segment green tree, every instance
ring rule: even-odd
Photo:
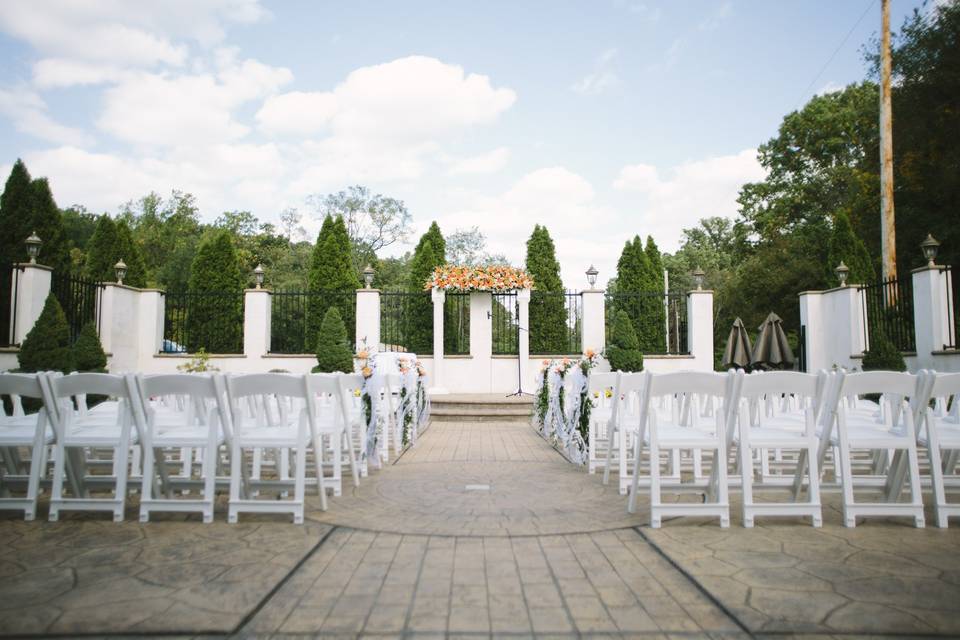
[[[354,339],[355,325],[355,291],[360,284],[352,264],[352,250],[348,235],[342,218],[326,217],[323,223],[311,259],[311,266],[309,274],[309,286],[312,293],[308,300],[306,333],[308,340],[307,348],[314,350],[316,346],[316,339],[327,310],[335,306],[347,328],[351,343]]]
[[[147,284],[146,268],[142,252],[134,239],[128,223],[124,220],[120,220],[116,225],[116,243],[114,250],[115,262],[122,260],[127,266],[127,271],[124,280],[124,284],[134,287],[144,288]],[[111,279],[115,278],[115,272]]]
[[[609,362],[612,370],[617,371],[634,372],[643,371],[643,356],[639,346],[638,338],[629,315],[625,311],[621,310],[617,312],[609,342],[605,352],[605,356]]]
[[[444,238],[435,220],[419,240],[410,263],[407,286],[408,292],[420,294],[410,298],[404,334],[407,339],[406,349],[419,355],[433,354],[433,306],[430,294],[425,291],[425,285],[435,268],[444,264],[446,247]]]
[[[47,178],[39,178],[32,181],[31,188],[33,196],[32,212],[30,227],[42,239],[43,243],[39,262],[53,268],[55,272],[62,273],[70,272],[72,265],[70,257],[69,247],[65,234],[60,212],[53,198]]]
[[[205,238],[201,243],[192,264],[189,289],[190,298],[186,321],[186,344],[188,351],[195,352],[202,348],[209,353],[239,353],[242,349],[243,307],[243,279],[240,273],[236,255],[229,232],[217,231]]]
[[[870,349],[865,352],[862,361],[862,367],[864,371],[877,370],[886,370],[904,372],[907,368],[902,354],[884,331],[881,323],[873,323],[870,335]]]
[[[86,372],[107,372],[107,358],[97,333],[95,323],[89,321],[82,328],[73,347],[73,361],[77,371]]]
[[[74,369],[73,354],[70,343],[69,329],[64,312],[53,293],[47,296],[43,310],[21,345],[18,357],[20,370],[26,372],[59,371],[67,374]]]
[[[634,327],[641,349],[649,352],[657,350],[663,344],[662,311],[662,299],[655,295],[650,295],[662,291],[662,275],[657,278],[649,256],[640,237],[636,235],[632,241],[627,240],[617,264],[616,301],[613,310],[626,312]],[[650,239],[651,254],[655,251],[659,260],[659,252]]]
[[[349,342],[346,328],[338,310],[335,306],[331,306],[325,314],[316,341],[316,353],[318,365],[311,370],[315,373],[344,372],[353,372],[353,355]]]
[[[842,260],[849,269],[848,282],[859,284],[868,284],[874,282],[875,274],[872,261],[864,243],[855,233],[846,212],[841,211],[836,214],[829,245],[828,280],[832,280],[834,276],[833,270]]]
[[[555,247],[546,227],[537,224],[526,244],[526,270],[532,279],[534,284],[529,305],[530,352],[534,354],[556,354],[565,353],[570,350],[567,339],[568,332],[563,285],[560,276],[560,266],[556,258]]]
[[[115,282],[115,265],[117,261],[115,254],[118,242],[117,225],[109,215],[105,214],[98,219],[97,224],[88,244],[87,255],[85,262],[85,275],[91,279],[104,282]]]
[[[13,262],[26,262],[28,258],[24,242],[32,232],[33,191],[31,185],[32,180],[26,166],[19,158],[14,164],[0,198],[0,252],[6,260]]]

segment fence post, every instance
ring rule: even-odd
[[[597,289],[589,289],[581,292],[582,300],[582,349],[584,353],[590,348],[598,353],[604,350],[605,344],[605,291]]]
[[[11,290],[11,301],[12,305],[11,318],[11,344],[20,345],[39,317],[51,289],[52,275],[52,268],[38,264],[21,263],[13,266],[14,270],[20,270],[19,274],[13,273],[16,284]]]
[[[693,290],[688,293],[687,313],[688,343],[690,354],[694,359],[693,369],[699,371],[714,371],[714,365],[713,294],[712,290]]]
[[[380,330],[381,314],[380,289],[356,289],[356,317],[355,332],[357,347],[364,345],[375,351],[379,349],[381,341]]]
[[[952,292],[948,286],[946,267],[940,265],[926,266],[912,270],[914,323],[916,347],[917,368],[933,368],[935,364],[933,356],[934,352],[941,351],[951,343],[951,327],[953,320],[948,311],[953,308]]]
[[[432,389],[434,393],[443,393],[447,391],[441,386],[444,350],[444,313],[445,291],[437,288],[432,288],[433,315],[433,384]]]
[[[530,380],[529,325],[529,304],[531,296],[531,290],[527,288],[518,290],[517,295],[518,316],[517,320],[519,329],[518,334],[518,353],[520,377],[520,391],[528,391]]]
[[[248,360],[248,365],[252,371],[258,370],[258,364],[248,359],[266,356],[270,349],[272,310],[272,292],[268,289],[245,289],[244,294],[244,318],[243,351],[244,355]]]

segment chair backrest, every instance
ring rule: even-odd
[[[811,398],[815,398],[818,393],[818,375],[791,371],[772,371],[759,375],[753,374],[745,375],[742,383],[741,392],[742,397],[755,398],[762,396],[784,394]]]
[[[598,392],[602,394],[609,389],[614,389],[617,383],[619,372],[608,372],[600,373],[590,372],[588,380],[588,389],[590,393]]]
[[[839,373],[840,378],[837,393],[840,398],[870,394],[892,394],[903,397],[913,398],[922,393],[919,376],[913,374],[888,371],[868,371],[855,373]]]
[[[648,382],[650,395],[654,396],[678,394],[696,394],[707,395],[727,399],[732,374],[709,372],[696,372],[688,371],[660,374],[649,374]]]
[[[77,373],[64,376],[48,376],[49,387],[54,398],[59,399],[82,395],[104,395],[129,400],[132,396],[132,379],[119,375],[99,373]]]
[[[202,374],[180,373],[176,374],[164,374],[152,375],[136,374],[137,383],[142,395],[147,399],[151,397],[179,395],[212,399],[217,397],[218,391],[214,376]]]
[[[24,416],[23,404],[20,398],[28,398],[41,399],[48,402],[44,376],[39,374],[3,373],[0,377],[0,396],[9,396],[11,401],[12,416]],[[0,416],[6,416],[2,401],[0,401]]]
[[[960,373],[938,373],[928,370],[927,374],[932,382],[929,393],[930,397],[935,398],[948,398],[953,397],[955,404],[960,398]]]
[[[309,397],[305,376],[277,373],[250,374],[232,375],[227,378],[227,388],[231,399],[235,400],[243,397],[267,394],[305,400]]]

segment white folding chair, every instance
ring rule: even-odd
[[[119,522],[123,520],[129,470],[128,466],[130,447],[137,445],[141,437],[139,420],[134,409],[136,386],[133,377],[96,373],[81,373],[59,377],[47,375],[51,401],[57,404],[55,459],[50,505],[49,520],[57,521],[61,510],[112,511],[114,521]],[[82,496],[63,497],[63,482],[65,475],[65,461],[69,450],[79,448],[112,449],[114,457],[111,476],[85,477],[83,469],[76,470]],[[76,398],[83,395],[104,395],[117,401],[116,410],[82,412],[76,408]],[[113,493],[109,498],[93,498],[90,491],[103,487]]]
[[[307,448],[317,440],[316,411],[313,395],[309,390],[306,376],[268,373],[227,376],[226,383],[232,431],[230,490],[228,522],[236,523],[239,513],[288,513],[292,515],[294,523],[302,524],[304,516]],[[244,450],[265,449],[293,449],[295,457],[292,481],[281,476],[271,481],[262,479],[243,482]],[[244,406],[249,396],[263,396],[267,403],[276,403],[277,415],[274,420],[267,420],[267,411],[258,411],[251,417]],[[288,488],[292,482],[294,493],[293,499],[265,499],[253,497],[253,489],[276,488]],[[327,502],[322,467],[322,450],[315,451],[317,478],[321,509],[326,510]],[[286,411],[285,406],[293,407],[293,411]]]
[[[46,461],[46,447],[55,441],[55,432],[46,406],[40,407],[35,413],[24,413],[22,398],[44,400],[48,395],[43,374],[0,374],[0,476],[0,510],[22,510],[26,521],[35,520],[41,478],[45,475]],[[19,491],[25,480],[25,496],[12,498],[12,491]],[[3,411],[3,396],[8,398],[11,408],[10,414]],[[30,450],[30,460],[24,460],[19,452],[21,448]]]
[[[592,404],[589,423],[588,452],[588,473],[593,474],[599,468],[605,468],[613,463],[611,453],[613,446],[614,430],[610,428],[613,415],[616,405],[615,394],[618,394],[618,384],[619,372],[610,372],[600,373],[590,372],[588,379],[588,396]],[[601,458],[600,451],[605,451],[606,456]],[[605,470],[605,478],[609,477]]]
[[[342,401],[341,406],[344,413],[344,418],[348,441],[351,449],[350,454],[357,463],[360,477],[368,477],[368,466],[366,457],[363,453],[365,447],[367,426],[365,420],[363,406],[362,391],[364,384],[364,377],[360,374],[343,374],[338,377]]]
[[[776,371],[744,376],[741,387],[741,399],[738,415],[739,429],[735,433],[736,439],[727,444],[736,444],[741,476],[743,525],[752,528],[755,516],[810,516],[814,527],[822,526],[822,518],[817,457],[819,443],[816,431],[816,406],[818,402],[818,379],[817,375],[788,371]],[[788,486],[769,475],[761,473],[759,483],[755,485],[754,470],[755,450],[766,456],[768,450],[793,450],[798,452],[795,475]],[[754,489],[779,488],[791,489],[793,502],[757,503],[754,499]],[[809,497],[806,502],[798,502],[806,473]]]
[[[342,495],[342,477],[343,453],[345,448],[354,486],[359,486],[359,473],[351,440],[349,424],[343,405],[344,399],[341,392],[339,379],[342,374],[313,374],[308,376],[309,388],[314,397],[317,413],[316,418],[319,442],[314,446],[323,448],[323,436],[329,439],[332,464],[332,476],[326,480],[328,484],[332,482],[333,495],[338,496]]]
[[[700,372],[684,372],[656,375],[647,372],[640,407],[639,438],[634,457],[634,470],[628,507],[629,512],[634,512],[639,485],[642,454],[646,450],[649,456],[649,476],[651,527],[658,528],[664,516],[690,515],[719,517],[721,527],[729,527],[729,507],[727,473],[727,434],[733,427],[743,374],[739,372],[724,374]],[[681,478],[676,481],[662,482],[660,451],[670,452],[674,450],[709,451],[713,453],[712,471],[706,482],[684,483]],[[686,425],[683,415],[686,409],[674,407],[671,417],[660,415],[652,407],[654,398],[695,394],[700,399],[709,398],[714,407],[712,428],[706,425]],[[693,490],[706,493],[703,503],[663,503],[661,493],[664,485],[678,492]],[[694,405],[690,413],[698,411]]]
[[[932,371],[926,371],[923,375],[927,379],[928,397],[934,399],[934,406],[930,407],[925,401],[921,424],[918,429],[918,441],[920,445],[926,447],[929,463],[934,506],[934,515],[938,527],[944,528],[948,526],[948,518],[960,516],[960,503],[948,503],[947,498],[947,490],[960,490],[960,475],[957,468],[957,454],[960,450],[960,373],[938,374]]]
[[[220,447],[230,439],[229,422],[220,377],[192,374],[170,374],[145,376],[137,373],[138,407],[145,428],[142,441],[143,449],[140,521],[148,523],[151,511],[172,512],[200,512],[205,523],[213,522],[217,471]],[[166,464],[162,451],[169,450],[202,450],[201,480],[203,495],[201,499],[174,498],[173,481],[164,471]],[[184,399],[182,411],[172,411],[165,407],[162,398],[179,397]],[[191,463],[175,480],[179,488],[191,485],[192,469]],[[158,462],[162,480],[160,488],[156,487],[155,466]]]
[[[844,526],[855,527],[857,517],[878,516],[898,516],[913,517],[917,527],[924,527],[924,517],[915,425],[915,416],[919,409],[919,400],[925,395],[924,380],[915,375],[886,371],[872,371],[848,374],[841,372],[836,373],[832,415],[825,414],[820,431],[820,460],[828,445],[835,447],[836,465],[841,485]],[[866,469],[854,473],[854,451],[882,452],[885,458],[888,450],[906,456],[906,460],[880,466],[874,462]],[[861,409],[864,395],[880,395],[879,416]],[[857,502],[854,495],[857,490],[879,493],[884,501],[872,502]],[[909,502],[899,502],[907,478],[910,486]]]

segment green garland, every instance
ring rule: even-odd
[[[536,413],[539,427],[542,432],[545,426],[545,419],[548,408],[549,398],[549,388],[548,381],[549,367],[545,367],[542,372],[542,382],[536,398]]]

